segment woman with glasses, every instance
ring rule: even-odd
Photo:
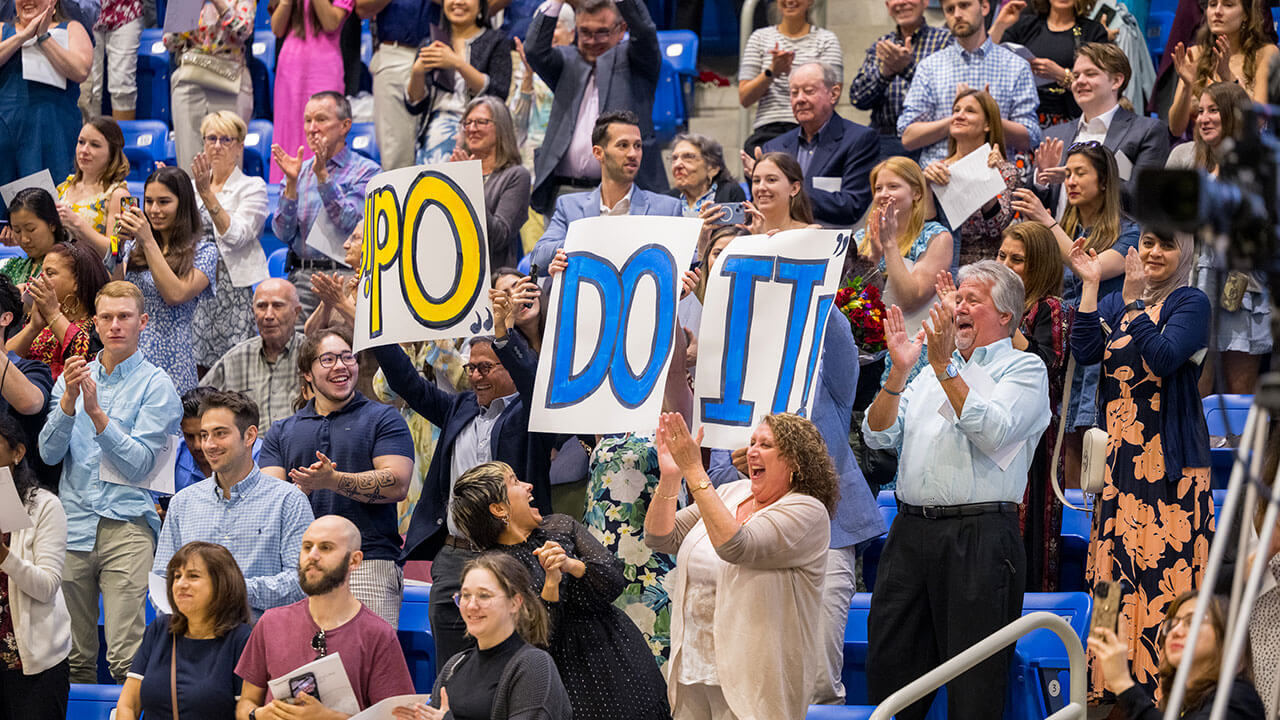
[[[149,318],[141,333],[139,348],[145,358],[169,374],[179,395],[195,387],[197,382],[196,360],[193,354],[192,322],[198,302],[213,297],[218,257],[215,245],[201,240],[202,223],[191,178],[181,168],[163,167],[152,173],[144,185],[145,209],[129,208],[121,214],[121,233],[124,238],[118,254],[107,255],[115,279],[127,280],[142,289],[145,311]]]
[[[243,119],[231,111],[219,111],[206,116],[200,125],[204,150],[196,155],[190,165],[203,227],[203,239],[214,244],[218,252],[214,297],[199,303],[193,320],[195,357],[202,374],[236,343],[254,336],[257,332],[252,311],[254,285],[268,278],[266,258],[260,242],[267,213],[267,193],[263,178],[247,176],[240,170],[247,128]]]
[[[236,561],[224,546],[197,541],[182,546],[171,558],[166,569],[166,595],[173,614],[159,614],[147,628],[120,695],[115,714],[116,720],[136,720],[143,715],[153,718],[181,717],[185,720],[221,720],[233,716],[243,681],[233,672],[251,633],[250,614],[245,581]]]
[[[618,720],[670,718],[665,681],[650,649],[635,623],[613,604],[629,580],[623,574],[620,560],[597,540],[585,526],[566,515],[556,514],[543,518],[532,502],[532,485],[519,481],[509,464],[488,461],[467,471],[455,482],[450,516],[455,526],[480,551],[498,549],[523,565],[530,574],[529,587],[539,593],[553,618],[548,649],[565,684],[575,720]],[[630,539],[637,549],[643,549],[643,539],[637,536]],[[465,620],[469,609],[461,608]]]
[[[430,36],[419,50],[411,69],[405,100],[410,112],[424,116],[419,132],[417,163],[443,162],[450,159],[461,129],[461,120],[470,100],[480,95],[492,95],[505,102],[511,83],[513,41],[502,32],[488,28],[485,23],[488,13],[488,0],[451,0],[442,5],[443,22],[432,27]]]
[[[461,590],[452,596],[476,645],[447,659],[436,679],[429,705],[418,704],[394,709],[393,716],[399,720],[441,720],[449,716],[455,720],[560,720],[569,718],[572,713],[568,697],[553,659],[544,650],[551,633],[551,622],[543,602],[533,594],[530,573],[517,561],[503,552],[489,552],[472,559],[463,568]]]
[[[1171,602],[1156,635],[1160,653],[1159,676],[1160,702],[1153,701],[1153,695],[1131,676],[1129,666],[1129,646],[1125,638],[1127,628],[1122,626],[1118,632],[1108,628],[1095,629],[1087,641],[1108,690],[1116,696],[1117,706],[1111,716],[1126,720],[1158,720],[1162,718],[1173,689],[1176,674],[1185,657],[1193,616],[1199,602],[1198,591],[1188,591],[1180,594]],[[1193,649],[1192,666],[1179,717],[1183,720],[1209,720],[1214,702],[1220,690],[1218,684],[1227,632],[1227,611],[1225,599],[1214,595],[1210,600]],[[1250,677],[1250,662],[1246,653],[1228,690],[1229,696],[1225,717],[1231,720],[1263,720],[1269,716]]]
[[[500,99],[491,95],[483,95],[468,102],[462,117],[462,141],[455,147],[451,159],[457,161],[480,160],[483,173],[488,242],[490,253],[490,267],[515,266],[523,253],[520,232],[528,217],[532,177],[522,165],[514,125],[509,111]]]
[[[1175,595],[1198,586],[1204,571],[1214,528],[1214,506],[1210,486],[1208,433],[1197,387],[1202,356],[1208,340],[1209,301],[1202,291],[1188,285],[1195,254],[1190,234],[1163,235],[1149,230],[1142,234],[1138,249],[1127,251],[1122,291],[1102,298],[1100,292],[1102,260],[1083,238],[1074,245],[1070,259],[1084,287],[1071,335],[1071,352],[1079,364],[1100,363],[1099,406],[1107,435],[1105,485],[1095,504],[1086,575],[1090,587],[1101,581],[1119,581],[1125,594],[1121,614],[1131,631],[1124,638],[1137,682],[1153,693],[1160,673],[1156,627]]]

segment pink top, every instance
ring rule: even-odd
[[[361,711],[388,697],[414,693],[414,686],[395,632],[388,623],[363,605],[358,614],[342,626],[325,632],[327,655],[339,653]],[[280,677],[319,658],[310,644],[319,629],[309,613],[309,597],[296,603],[267,610],[255,626],[235,671],[244,681],[267,689],[269,680]],[[273,696],[268,688],[266,702],[272,702]]]

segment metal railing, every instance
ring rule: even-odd
[[[1028,633],[1040,629],[1052,630],[1062,640],[1066,648],[1069,665],[1069,699],[1067,705],[1044,720],[1083,720],[1087,717],[1086,700],[1086,674],[1084,651],[1078,636],[1065,619],[1058,615],[1047,612],[1036,612],[1021,617],[972,646],[896,692],[879,705],[871,716],[871,720],[887,720],[951,680],[977,665]]]
[[[744,52],[749,37],[753,30],[754,17],[756,7],[763,0],[745,0],[740,16],[739,45],[739,53]],[[741,147],[751,132],[750,121],[750,111],[739,103],[739,136],[737,146]],[[815,0],[812,11],[814,23],[817,27],[827,27],[827,0]]]

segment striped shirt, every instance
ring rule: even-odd
[[[308,499],[295,485],[262,474],[256,464],[247,476],[231,488],[230,497],[225,497],[215,478],[207,478],[178,492],[172,499],[157,544],[152,573],[164,576],[173,553],[190,541],[203,541],[221,545],[231,552],[245,578],[250,606],[257,612],[295,602],[304,597],[297,580],[297,567],[303,534],[314,518]]]
[[[1033,150],[1039,143],[1042,135],[1037,116],[1039,101],[1034,78],[1028,62],[1007,49],[993,44],[988,37],[981,46],[972,52],[965,50],[957,42],[948,45],[920,61],[906,97],[903,110],[897,121],[899,135],[913,122],[938,120],[951,115],[958,85],[963,82],[970,87],[980,89],[987,87],[1000,108],[1002,117],[1024,126],[1030,135],[1030,146]],[[923,168],[933,161],[946,159],[948,142],[945,138],[923,149],[919,163]]]
[[[911,37],[913,61],[897,75],[886,76],[881,73],[879,60],[876,55],[876,44],[881,41],[903,45],[904,41],[898,29],[883,35],[867,49],[865,58],[858,72],[850,83],[850,102],[858,109],[871,112],[871,127],[881,134],[898,135],[897,120],[901,113],[912,78],[920,61],[953,41],[953,36],[947,28],[922,24]]]
[[[822,62],[833,66],[843,78],[843,54],[838,37],[830,30],[810,26],[810,32],[801,38],[790,38],[779,32],[776,26],[769,26],[753,31],[741,56],[738,76],[740,81],[754,78],[765,68],[770,66],[772,58],[770,51],[777,45],[781,50],[795,52],[792,68],[813,62]],[[789,73],[776,75],[772,80],[765,94],[757,103],[754,127],[776,122],[796,123],[790,106],[789,85]]]

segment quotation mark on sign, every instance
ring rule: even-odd
[[[490,331],[493,329],[493,317],[491,311],[486,309],[482,317],[481,312],[477,311],[474,321],[470,327],[472,334],[479,334],[481,330]]]
[[[833,253],[833,257],[843,254],[849,246],[850,238],[849,234],[845,233],[840,233],[836,238],[836,247]]]

